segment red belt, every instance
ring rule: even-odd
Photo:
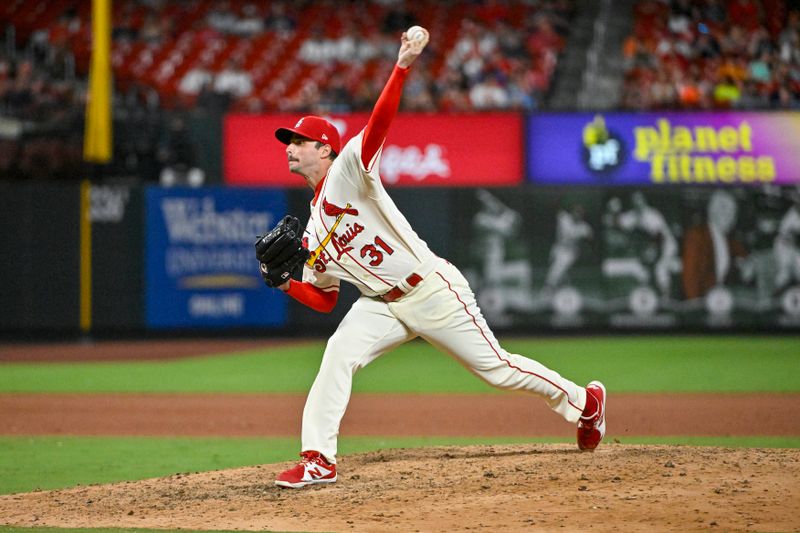
[[[396,286],[386,293],[379,296],[386,302],[393,302],[397,300],[407,293],[399,286]],[[405,281],[411,288],[415,287],[421,282],[423,278],[418,274],[414,273],[407,277]]]

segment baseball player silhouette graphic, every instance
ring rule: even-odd
[[[583,388],[532,359],[507,352],[500,346],[481,313],[466,279],[456,267],[434,254],[417,235],[386,192],[378,172],[381,149],[400,102],[403,85],[409,69],[430,39],[425,29],[423,38],[412,40],[403,32],[396,64],[364,128],[341,148],[339,134],[333,125],[320,117],[306,116],[292,127],[280,128],[274,134],[286,147],[289,170],[303,177],[314,193],[308,222],[301,240],[297,220],[287,216],[279,227],[255,242],[264,281],[318,312],[329,312],[336,304],[341,280],[354,284],[362,292],[328,342],[315,380],[311,388],[303,411],[301,462],[277,476],[277,486],[293,488],[337,481],[336,460],[339,426],[349,401],[354,373],[386,352],[418,336],[458,359],[489,384],[509,390],[524,390],[538,396],[569,422],[577,423],[578,447],[593,451],[605,434],[605,387],[595,380]],[[291,271],[303,264],[302,282],[291,279]],[[289,240],[291,253],[272,244]]]

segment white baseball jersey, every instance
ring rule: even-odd
[[[619,223],[622,228],[626,230],[640,229],[650,235],[656,235],[663,232],[668,227],[663,215],[653,208],[645,207],[646,208],[636,209],[623,213],[619,215]]]
[[[793,279],[800,280],[800,253],[796,241],[797,236],[800,236],[800,210],[796,205],[789,209],[780,222],[779,230],[774,243],[774,254],[776,262],[775,286],[781,288]]]
[[[794,244],[796,236],[800,235],[800,208],[793,206],[787,212],[781,220],[778,233],[778,238],[783,240],[788,244]]]
[[[302,279],[325,291],[338,290],[340,279],[352,283],[366,296],[376,296],[387,292],[413,272],[425,277],[432,269],[436,257],[414,231],[385,190],[378,173],[381,150],[374,156],[369,169],[363,167],[361,153],[363,130],[347,143],[330,168],[317,197],[311,206],[311,215],[306,228],[307,248],[314,250],[330,235],[330,240],[312,267],[306,265]],[[340,223],[333,229],[337,217],[343,213]]]
[[[326,292],[338,290],[341,279],[354,284],[362,293],[328,342],[317,376],[308,396],[303,414],[302,449],[318,451],[335,464],[339,426],[349,400],[354,372],[396,346],[420,336],[455,357],[490,384],[507,389],[528,391],[542,397],[552,409],[571,422],[577,421],[586,402],[586,390],[532,359],[508,352],[500,346],[484,319],[466,279],[452,264],[436,256],[418,236],[384,189],[378,174],[380,149],[365,169],[361,157],[363,131],[348,142],[329,170],[311,206],[311,214],[304,237],[308,248],[313,251],[330,236],[322,252],[313,264],[304,268],[303,280]],[[405,294],[396,301],[387,302],[377,297],[399,285]],[[410,274],[417,274],[421,280],[414,288],[402,283]]]

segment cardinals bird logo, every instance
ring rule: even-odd
[[[358,210],[354,208],[350,208],[349,202],[345,208],[340,207],[328,202],[326,198],[323,198],[323,209],[326,215],[331,216],[337,216],[337,217],[341,214],[349,214],[354,216],[358,216]]]
[[[327,216],[336,216],[335,220],[327,234],[321,241],[318,247],[312,251],[309,258],[306,262],[309,266],[313,266],[319,256],[325,247],[330,241],[334,232],[345,215],[349,214],[354,216],[358,216],[358,210],[352,207],[348,202],[345,207],[340,207],[328,202],[326,198],[323,198],[323,210]]]

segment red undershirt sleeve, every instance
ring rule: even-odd
[[[330,313],[335,306],[338,300],[339,290],[326,292],[309,283],[290,280],[289,288],[285,292],[294,299],[316,311],[324,313]]]
[[[362,149],[361,158],[363,166],[366,169],[384,142],[390,125],[397,113],[399,106],[405,79],[409,72],[409,68],[404,68],[396,64],[388,81],[376,103],[366,127],[362,141]]]

